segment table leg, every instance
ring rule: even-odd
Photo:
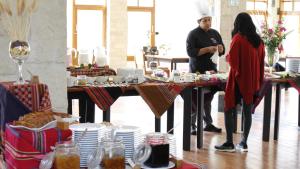
[[[203,89],[202,87],[198,87],[197,94],[197,148],[202,148],[203,146],[203,122],[204,106],[204,98]]]
[[[267,90],[266,94],[264,98],[264,107],[263,124],[263,131],[262,138],[263,136],[263,141],[267,141],[267,142],[269,141],[270,129],[270,124],[271,112],[271,108],[272,92],[272,86],[271,85]]]
[[[177,70],[177,64],[178,63],[174,62],[174,69]]]
[[[281,93],[281,87],[279,83],[277,84],[276,85],[276,93],[275,108],[275,113],[274,128],[274,140],[277,140],[278,138],[279,129],[280,113],[280,109]]]
[[[184,105],[183,120],[183,150],[186,151],[190,151],[190,145],[191,135],[190,137],[191,129],[191,114],[192,106],[191,102],[192,98],[192,89],[189,87],[188,87],[184,89],[183,94]]]
[[[174,132],[174,102],[173,102],[167,111],[167,132],[171,131],[170,132],[170,134],[173,134]]]
[[[300,95],[299,93],[298,102],[298,127],[300,127]]]
[[[105,111],[103,111],[103,121],[110,122],[110,108],[109,108]]]
[[[87,110],[86,114],[87,112],[86,118],[87,122],[94,123],[95,121],[95,106],[94,102],[90,99],[91,98],[87,96],[87,101],[86,99],[87,103]]]
[[[67,108],[68,114],[72,115],[72,99],[69,95],[69,93],[67,97],[68,97],[68,110]]]
[[[85,96],[79,98],[79,109],[80,123],[86,123],[87,109],[87,105],[86,98],[83,97]]]
[[[160,132],[161,130],[161,119],[156,117],[155,118],[155,132]]]

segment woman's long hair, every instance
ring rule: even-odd
[[[262,41],[261,37],[260,37],[256,31],[256,28],[252,20],[250,15],[247,13],[243,12],[238,14],[234,22],[234,27],[232,31],[232,38],[235,34],[239,33],[242,35],[246,36],[250,43],[257,49]]]

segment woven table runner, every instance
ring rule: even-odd
[[[48,88],[48,86],[44,84],[28,84],[16,85],[10,82],[6,82],[4,83],[0,83],[1,84],[21,102],[32,112],[37,111],[47,111],[51,110],[51,103],[50,96]]]
[[[177,96],[185,87],[184,85],[180,85],[168,83],[152,83],[150,84],[146,84],[136,85],[134,86],[140,95],[148,105],[156,117],[160,117],[170,106],[174,101]]]
[[[123,90],[119,87],[109,87],[95,86],[91,86],[89,87],[83,87],[91,99],[98,107],[104,111],[105,111],[123,94]]]

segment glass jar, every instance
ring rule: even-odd
[[[80,169],[80,155],[78,146],[73,143],[65,143],[61,144],[56,144],[55,155],[54,168],[57,169]]]
[[[115,139],[109,138],[105,138],[101,140],[100,146],[103,151],[103,157],[101,163],[101,167],[104,169],[125,169],[125,148],[120,139],[118,138],[113,138]]]
[[[152,150],[149,158],[143,163],[149,167],[155,168],[160,167],[167,167],[169,164],[169,144],[168,135],[163,133],[150,133],[146,135],[146,139],[145,142],[151,146]]]

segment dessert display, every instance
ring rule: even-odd
[[[150,167],[154,168],[161,167],[165,167],[169,165],[169,144],[161,144],[159,145],[150,145],[152,149],[151,155],[150,156],[146,162],[144,164]]]
[[[78,75],[77,78],[77,84],[80,85],[86,85],[87,83],[87,76],[85,75]]]
[[[144,165],[154,168],[163,167],[167,167],[169,164],[169,146],[168,137],[166,134],[160,133],[150,133],[146,135],[146,143],[147,143],[151,146],[152,150],[150,156],[144,163]]]
[[[55,116],[62,117],[60,118],[65,118],[70,117],[70,115],[65,113],[47,112],[34,112],[30,113],[20,117],[19,120],[15,121],[12,122],[12,125],[17,126],[22,126],[30,128],[39,128],[49,123],[50,122],[55,120]]]

